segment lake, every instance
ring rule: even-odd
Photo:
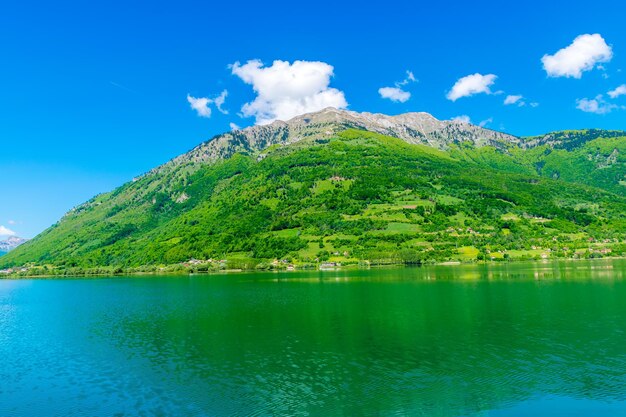
[[[595,261],[443,266],[396,269],[275,273],[251,273],[162,277],[122,277],[83,279],[0,280],[0,416],[307,416],[529,416],[626,416],[626,260]]]

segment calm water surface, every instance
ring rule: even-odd
[[[269,415],[362,416],[626,416],[626,260],[613,261],[461,266],[342,272],[266,273],[201,276],[47,280],[0,280],[0,416],[264,416]]]

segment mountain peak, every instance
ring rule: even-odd
[[[1,241],[0,242],[0,252],[7,252],[14,249],[29,240],[16,236],[11,236],[6,239]]]
[[[328,107],[319,111],[302,114],[285,121],[279,120],[264,126],[271,126],[275,127],[284,126],[295,126],[301,124],[340,123],[352,122],[361,123],[365,125],[383,125],[403,123],[406,124],[431,123],[443,123],[430,114],[425,112],[411,112],[398,115],[388,115],[380,113],[359,112]],[[253,130],[259,126],[253,126],[243,130]]]
[[[266,125],[259,125],[229,132],[216,136],[210,140],[201,144],[187,153],[176,158],[164,166],[177,166],[186,162],[207,163],[229,157],[237,152],[257,153],[273,145],[287,145],[306,139],[319,139],[326,138],[340,131],[351,128],[383,134],[401,139],[408,143],[425,145],[442,150],[449,149],[450,145],[468,142],[476,147],[491,146],[501,149],[505,149],[512,145],[520,145],[520,138],[467,123],[461,123],[449,120],[439,120],[430,114],[423,112],[413,112],[396,115],[387,115],[379,113],[357,112],[329,107],[319,111],[300,115],[286,121],[278,120]]]

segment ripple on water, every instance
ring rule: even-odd
[[[358,279],[331,283],[318,279],[275,282],[264,278],[208,277],[57,281],[28,281],[8,287],[0,285],[0,356],[8,359],[0,362],[0,415],[104,416],[123,415],[184,415],[188,416],[247,415],[382,415],[475,416],[487,411],[504,416],[535,409],[537,400],[553,404],[586,401],[584,406],[617,409],[626,399],[626,355],[622,352],[626,341],[626,285],[621,281],[566,280],[571,268],[551,273],[544,264],[542,276],[559,275],[560,281],[535,281],[533,267],[509,272],[519,278],[506,281],[498,271],[498,281],[476,280],[470,282],[421,280],[419,274],[449,274],[440,270],[358,271]],[[583,269],[585,274],[612,271]]]

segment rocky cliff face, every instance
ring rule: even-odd
[[[189,152],[176,158],[158,170],[168,166],[175,166],[189,162],[206,163],[228,157],[237,152],[258,152],[272,145],[286,145],[306,139],[315,139],[327,137],[339,131],[351,128],[366,130],[399,138],[411,144],[422,144],[444,150],[452,144],[466,142],[476,147],[491,146],[504,150],[511,146],[519,146],[522,141],[517,137],[466,123],[447,120],[439,120],[427,113],[408,113],[395,116],[370,113],[362,113],[328,108],[318,112],[301,115],[287,121],[276,121],[268,125],[256,126],[219,135],[193,149]]]

